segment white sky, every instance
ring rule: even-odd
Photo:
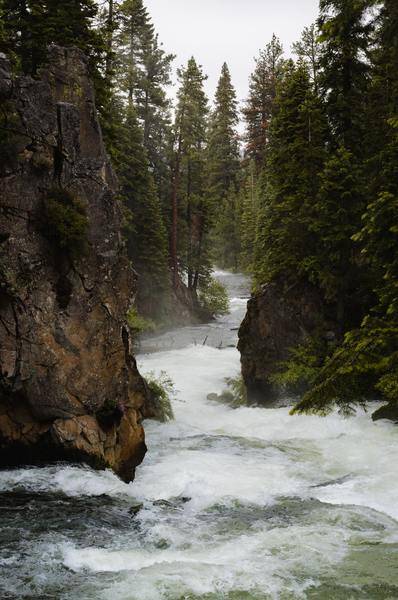
[[[192,54],[210,77],[205,88],[212,101],[223,61],[228,63],[240,102],[246,98],[248,89],[248,78],[254,67],[254,58],[269,41],[274,33],[280,38],[284,46],[286,54],[290,55],[291,44],[298,39],[304,27],[311,24],[316,18],[318,13],[318,0],[146,0],[146,4],[165,50],[176,54],[175,67],[184,65]]]

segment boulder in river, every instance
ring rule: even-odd
[[[326,338],[334,335],[335,324],[325,318],[325,306],[320,296],[314,288],[307,286],[300,289],[296,287],[286,290],[283,285],[272,283],[263,286],[257,293],[253,294],[248,303],[247,312],[239,331],[239,341],[238,348],[241,354],[242,375],[247,388],[248,399],[249,403],[270,406],[279,405],[280,391],[271,381],[272,375],[279,371],[281,363],[289,358],[291,349],[301,344],[316,331],[323,331]]]

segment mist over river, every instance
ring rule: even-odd
[[[126,485],[110,472],[96,472],[83,466],[63,465],[0,471],[0,599],[109,600],[191,600],[390,599],[398,599],[398,427],[386,422],[373,423],[364,411],[349,420],[335,414],[328,417],[289,416],[289,409],[232,408],[207,400],[207,394],[225,390],[225,378],[239,375],[240,359],[236,346],[237,329],[245,314],[249,283],[243,276],[217,272],[217,276],[228,288],[231,299],[231,314],[207,325],[185,328],[144,340],[138,362],[142,373],[166,371],[175,383],[176,395],[173,401],[175,420],[165,424],[146,422],[148,452],[134,483]]]

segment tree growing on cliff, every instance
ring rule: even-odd
[[[320,174],[325,158],[325,140],[327,127],[320,100],[314,92],[306,67],[302,64],[295,66],[291,64],[278,85],[273,118],[271,125],[265,170],[261,179],[260,205],[255,248],[254,275],[256,284],[278,280],[282,277],[287,285],[312,276],[312,266],[318,250],[318,241],[315,234],[314,225],[318,217],[315,206],[320,187]]]
[[[386,0],[376,21],[377,43],[372,53],[373,64],[371,73],[372,79],[368,90],[366,120],[370,130],[367,136],[367,168],[363,177],[369,201],[362,217],[360,230],[353,237],[357,253],[367,274],[368,280],[366,290],[370,287],[374,295],[373,307],[369,310],[369,303],[362,303],[362,308],[368,304],[368,310],[359,327],[346,332],[343,343],[319,370],[311,388],[296,408],[297,411],[327,412],[336,404],[346,411],[356,404],[365,402],[370,397],[382,397],[390,403],[388,410],[384,408],[377,412],[376,417],[391,416],[396,419],[398,391],[398,223],[398,73],[396,67],[398,59],[398,8],[395,2]],[[359,286],[358,292],[363,295],[364,287]]]
[[[355,155],[361,154],[363,150],[363,136],[365,124],[364,112],[370,65],[367,59],[371,45],[372,21],[366,18],[368,8],[371,4],[371,0],[320,0],[320,16],[318,22],[322,47],[320,61],[322,72],[320,79],[320,86],[326,98],[328,115],[333,130],[334,140],[337,146],[343,146]]]
[[[74,45],[83,50],[90,60],[92,74],[99,68],[104,49],[103,41],[94,26],[94,20],[97,14],[97,7],[94,0],[71,0],[66,3],[55,0],[3,0],[3,12],[4,26],[7,40],[3,51],[10,52],[16,57],[18,65],[24,73],[34,75],[37,71],[47,60],[47,48],[52,42],[62,46],[69,46]]]

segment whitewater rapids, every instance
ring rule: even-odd
[[[96,472],[83,466],[58,465],[45,468],[16,469],[0,472],[0,598],[119,600],[190,600],[391,599],[398,598],[398,428],[387,421],[374,424],[363,410],[348,420],[336,414],[327,417],[289,416],[289,409],[232,408],[206,400],[208,394],[225,390],[225,378],[239,375],[239,356],[236,346],[238,326],[245,312],[248,283],[244,277],[220,272],[216,274],[228,287],[231,297],[231,314],[208,325],[178,330],[146,341],[138,361],[142,373],[166,371],[177,388],[173,404],[175,420],[166,424],[146,422],[148,453],[133,484],[125,485],[110,472]]]

